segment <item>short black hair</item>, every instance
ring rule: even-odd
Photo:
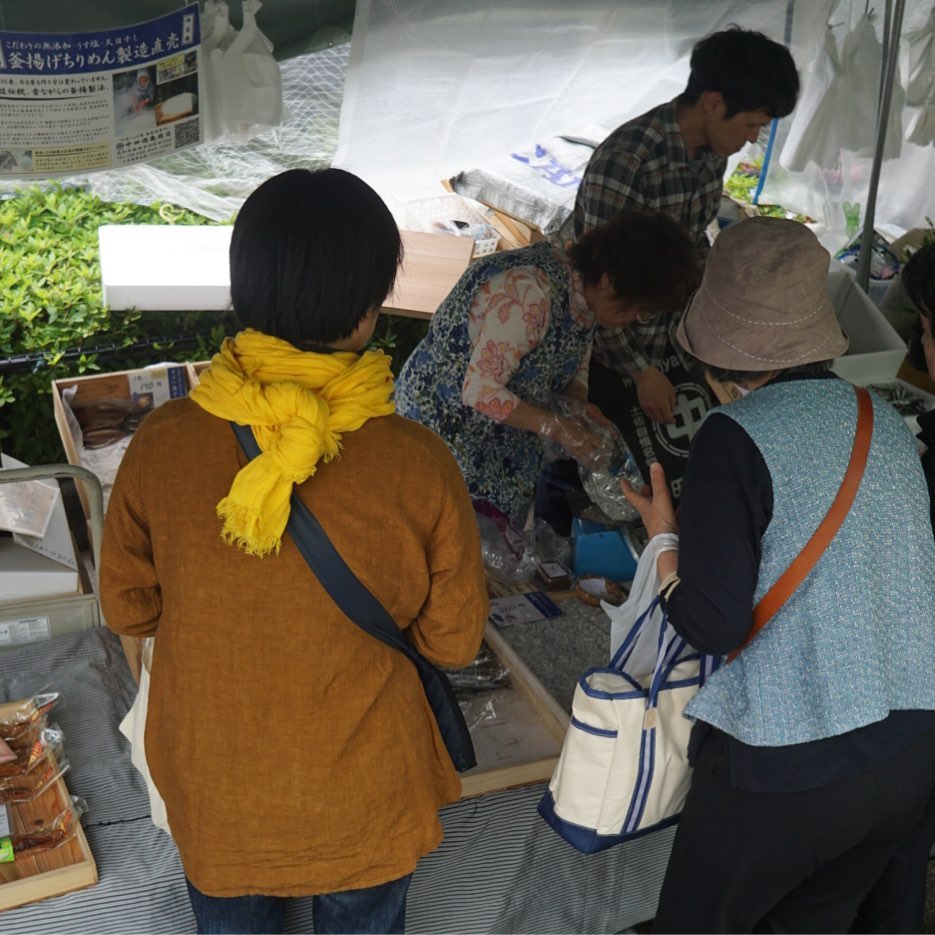
[[[752,371],[739,371],[729,370],[710,365],[698,360],[698,364],[703,368],[717,381],[723,383],[732,382],[740,384],[761,379],[768,370]],[[829,359],[786,368],[779,367],[769,368],[780,372],[784,375],[819,376],[827,372],[831,367],[833,361]]]
[[[585,284],[597,285],[606,273],[617,296],[625,301],[649,305],[661,311],[673,311],[683,307],[700,278],[697,256],[691,240],[675,221],[665,214],[623,210],[616,214],[610,221],[589,230],[568,250],[572,263],[580,273]]]
[[[362,319],[375,307],[379,307],[393,288],[402,254],[401,236],[391,213],[379,195],[357,176],[343,170],[332,168],[321,170],[293,169],[266,180],[248,197],[235,220],[230,247],[231,294],[233,311],[240,324],[296,344],[308,343],[329,344],[350,336]]]
[[[916,251],[907,262],[900,275],[903,286],[911,300],[920,313],[931,319],[935,314],[935,241]]]
[[[771,118],[784,117],[794,109],[799,90],[799,79],[794,61],[787,48],[759,32],[746,30],[732,24],[728,29],[708,35],[694,45],[690,61],[690,75],[686,88],[679,98],[681,103],[694,104],[704,91],[716,91],[722,95],[726,107],[725,120],[742,111],[764,110]]]

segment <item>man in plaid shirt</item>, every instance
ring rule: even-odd
[[[701,263],[709,250],[706,229],[717,216],[727,158],[755,139],[773,118],[787,115],[795,106],[799,85],[795,64],[787,49],[759,33],[733,27],[700,40],[692,50],[689,82],[680,96],[622,125],[597,147],[586,169],[575,203],[574,224],[576,238],[624,208],[663,212],[674,218],[696,243]],[[671,355],[670,327],[675,328],[678,316],[661,316],[647,323],[633,325],[630,330],[598,328],[591,364],[633,377],[640,405],[652,421],[673,422],[674,388],[656,364]]]

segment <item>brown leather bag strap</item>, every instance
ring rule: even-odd
[[[753,611],[753,625],[742,644],[728,655],[728,663],[735,658],[780,609],[809,574],[836,534],[853,504],[865,469],[873,430],[873,405],[868,391],[862,387],[854,386],[858,404],[858,414],[853,449],[841,486],[825,517],[797,557],[763,597]]]

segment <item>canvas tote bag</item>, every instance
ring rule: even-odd
[[[547,792],[539,804],[539,813],[562,838],[584,853],[593,853],[677,822],[690,785],[691,773],[687,753],[692,721],[682,715],[689,700],[718,666],[720,658],[697,653],[670,626],[655,589],[657,554],[677,546],[678,536],[669,533],[652,538],[641,556],[628,600],[620,609],[601,602],[612,621],[611,646],[616,646],[609,666],[589,668],[580,678],[573,699],[571,722]],[[873,406],[867,390],[854,386],[859,408],[853,448],[840,488],[825,516],[796,558],[753,609],[753,626],[742,644],[727,657],[730,662],[757,635],[806,578],[836,534],[853,503],[864,472],[873,432]]]
[[[719,658],[696,653],[671,627],[655,592],[657,548],[647,547],[640,560],[628,600],[621,608],[602,605],[612,620],[612,645],[618,645],[608,667],[591,667],[580,677],[573,699],[571,723],[547,792],[539,804],[539,813],[560,836],[584,853],[593,853],[676,822],[689,788],[691,775],[687,754],[692,722],[681,714],[690,699],[718,664]]]

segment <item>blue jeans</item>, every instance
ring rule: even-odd
[[[314,931],[320,935],[344,933],[361,933],[365,935],[404,932],[406,900],[412,874],[397,880],[369,888],[313,896]],[[258,895],[234,897],[214,897],[203,894],[187,881],[190,899],[195,916],[199,935],[219,935],[223,933],[282,933],[288,898]]]

